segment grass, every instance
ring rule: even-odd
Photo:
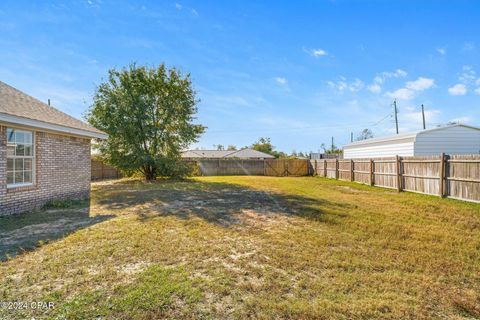
[[[0,310],[0,319],[22,319],[29,317],[56,319],[256,318],[379,319],[480,319],[480,205],[408,193],[398,193],[389,190],[313,177],[291,178],[259,177],[205,177],[187,181],[163,181],[149,183],[133,180],[94,183],[90,205],[82,209],[75,208],[57,209],[35,214],[0,219],[0,240],[9,239],[2,249],[12,256],[0,263],[0,301],[53,301],[56,307],[49,310]],[[53,233],[34,233],[33,241],[42,242],[25,251],[18,250],[25,239],[19,230],[35,231],[49,226]],[[70,228],[63,218],[81,222]]]

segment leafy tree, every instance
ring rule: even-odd
[[[261,137],[258,141],[252,144],[251,148],[258,151],[273,155],[275,147],[272,145],[271,140],[270,138],[265,138]]]
[[[285,153],[280,151],[276,151],[274,146],[272,145],[271,140],[270,138],[265,138],[261,137],[258,141],[252,144],[250,148],[259,151],[272,155],[276,158],[287,158],[291,157],[289,156]]]
[[[219,144],[217,145],[213,145],[216,150],[225,150],[225,147],[223,145]]]
[[[371,130],[367,128],[365,130],[364,128],[358,136],[357,135],[356,141],[360,141],[365,140],[372,138],[373,138],[373,134]]]
[[[238,150],[236,149],[238,148],[234,145],[228,145],[227,150],[232,151]]]
[[[326,145],[323,143],[322,142],[321,147],[324,151],[325,154],[342,154],[343,152],[343,150],[338,148],[337,147],[336,145],[332,145],[330,149],[327,149]]]
[[[106,132],[109,136],[107,140],[101,141],[98,145],[100,152],[108,163],[128,173],[141,172],[147,180],[153,180],[160,176],[181,176],[187,173],[187,168],[180,160],[180,151],[196,141],[206,128],[201,125],[193,123],[197,109],[197,101],[189,73],[185,77],[175,68],[167,69],[164,63],[155,68],[140,67],[134,64],[120,70],[111,69],[108,73],[108,80],[98,86],[94,96],[94,102],[87,115],[87,120],[94,126]]]

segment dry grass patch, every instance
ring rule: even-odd
[[[228,177],[210,177],[184,181],[161,181],[152,183],[130,180],[94,184],[88,218],[96,223],[79,226],[34,249],[2,262],[0,266],[0,301],[55,301],[55,309],[43,312],[28,310],[12,312],[0,309],[0,318],[22,319],[31,316],[55,319],[176,318],[248,318],[393,319],[443,318],[464,319],[480,317],[480,205],[392,191],[318,178]],[[63,228],[65,216],[78,214],[65,209],[63,214],[30,217],[33,223],[10,221],[7,240],[23,228],[37,229],[49,219],[48,225]],[[11,252],[18,249],[11,243],[8,248]]]

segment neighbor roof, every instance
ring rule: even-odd
[[[216,159],[227,158],[239,158],[243,159],[256,158],[275,158],[272,155],[262,152],[248,148],[238,150],[189,150],[182,153],[182,158],[208,158],[212,159],[212,158]]]
[[[0,121],[18,125],[22,125],[76,135],[93,138],[100,138],[104,139],[108,136],[103,132],[40,101],[0,81]]]
[[[447,129],[455,127],[464,127],[476,130],[480,130],[480,128],[472,126],[461,124],[452,124],[454,125],[449,125],[437,127],[429,129],[394,135],[383,137],[374,138],[358,141],[356,141],[344,146],[344,150],[346,148],[377,143],[407,139],[415,139],[420,134],[428,133],[429,132]]]

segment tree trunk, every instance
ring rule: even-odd
[[[147,181],[151,181],[156,180],[156,170],[150,166],[149,166],[145,169],[144,174],[145,178]]]

